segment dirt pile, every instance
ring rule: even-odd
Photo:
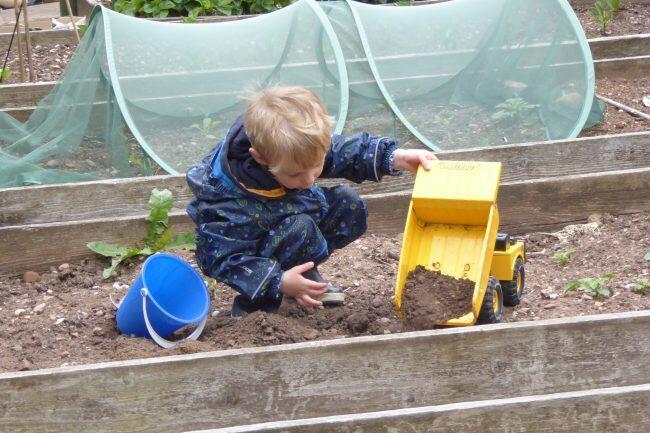
[[[464,315],[470,311],[473,292],[475,283],[469,280],[461,280],[444,275],[437,271],[430,271],[419,265],[415,270],[409,273],[404,290],[402,309],[404,313],[404,328],[410,330],[420,330],[433,329],[435,322],[443,322]]]

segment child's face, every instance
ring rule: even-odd
[[[273,175],[280,184],[286,188],[291,189],[307,189],[313,186],[316,180],[322,172],[323,168],[323,161],[316,166],[306,169],[300,167],[294,164],[287,164],[279,168],[272,171]]]

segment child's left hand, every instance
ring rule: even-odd
[[[393,155],[393,168],[396,170],[406,170],[412,173],[417,172],[418,167],[421,163],[425,170],[430,170],[430,165],[429,161],[437,160],[437,158],[433,152],[421,149],[396,149]]]

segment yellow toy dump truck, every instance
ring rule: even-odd
[[[518,304],[524,293],[525,279],[525,248],[524,243],[506,234],[498,234],[499,216],[496,202],[502,163],[486,162],[436,161],[428,172],[419,167],[408,213],[398,271],[395,298],[396,308],[401,316],[402,295],[408,274],[419,265],[452,277],[468,279],[475,282],[472,305],[468,305],[468,314],[436,325],[467,326],[477,323],[497,323],[501,318],[503,305],[513,306]]]

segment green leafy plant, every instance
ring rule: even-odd
[[[4,69],[3,67],[0,73],[1,81],[5,81],[8,80],[12,73],[10,69],[5,67]]]
[[[618,13],[622,8],[626,2],[626,0],[608,0],[608,5],[614,14]]]
[[[600,0],[594,3],[594,7],[590,8],[589,10],[594,17],[594,21],[600,25],[600,31],[604,36],[607,32],[608,24],[613,20],[613,12],[608,3],[604,0]]]
[[[205,137],[205,138],[213,140],[218,139],[213,133],[216,129],[222,122],[219,120],[212,120],[209,116],[205,116],[201,123],[192,124],[190,128],[195,129],[201,132]]]
[[[553,259],[557,260],[561,266],[566,266],[567,263],[570,258],[575,251],[574,249],[572,249],[565,251],[556,253],[553,257]]]
[[[636,293],[643,294],[641,295],[646,295],[650,289],[650,280],[648,279],[642,279],[635,283],[633,285],[633,291]]]
[[[540,106],[536,104],[531,104],[520,97],[515,98],[510,98],[501,103],[496,106],[499,110],[492,114],[492,119],[500,122],[508,120],[521,121],[523,125],[528,127],[533,125],[538,122],[538,118],[535,109]]]
[[[597,296],[601,296],[606,297],[610,296],[610,291],[607,285],[610,280],[614,278],[614,275],[610,274],[606,274],[602,276],[594,278],[586,278],[577,280],[573,280],[567,283],[567,284],[564,288],[564,293],[577,289],[582,289],[583,291],[587,291]]]
[[[103,271],[103,277],[107,279],[115,274],[115,270],[119,264],[135,256],[148,256],[160,251],[170,251],[183,249],[190,250],[195,249],[194,232],[187,232],[174,236],[173,230],[169,225],[168,215],[173,203],[172,192],[166,189],[161,190],[153,189],[148,204],[151,210],[147,218],[147,232],[140,245],[129,247],[103,242],[91,242],[87,244],[88,248],[100,255],[111,259],[111,265]]]
[[[644,258],[646,261],[650,261],[650,251],[648,251],[644,257]]]
[[[115,0],[112,7],[118,12],[134,16],[159,18],[172,17],[187,17],[186,22],[193,22],[199,16],[223,15],[224,16],[252,14],[269,12],[290,5],[294,0]]]

